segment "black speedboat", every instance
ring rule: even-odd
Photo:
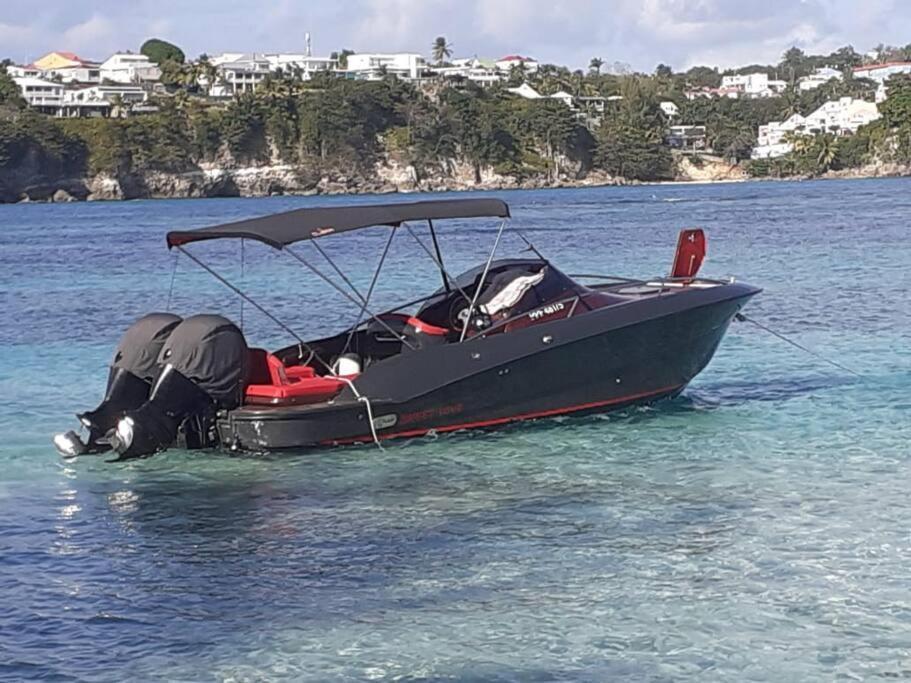
[[[331,208],[309,208],[197,230],[168,233],[167,246],[180,250],[293,335],[297,342],[273,352],[248,347],[240,328],[219,315],[198,315],[183,319],[161,312],[144,317],[126,332],[115,356],[104,401],[96,410],[78,415],[86,433],[58,435],[54,442],[65,456],[114,450],[120,459],[147,455],[173,446],[251,451],[294,449],[382,440],[496,425],[542,417],[612,410],[675,396],[708,364],[735,314],[760,290],[747,284],[696,277],[706,250],[702,230],[682,230],[670,276],[646,280],[562,273],[516,230],[534,257],[494,260],[509,215],[508,205],[498,199],[462,199]],[[188,244],[213,239],[253,239],[289,254],[359,309],[358,323],[330,337],[306,341],[187,250]],[[443,285],[429,295],[380,314],[371,310],[371,296],[393,239],[407,235],[438,267]],[[433,221],[484,217],[502,219],[486,263],[455,278],[446,270]],[[318,243],[357,229],[384,226],[389,233],[369,290],[361,294]],[[341,279],[336,279],[290,246],[306,241]],[[417,222],[427,223],[429,243],[415,232]]]

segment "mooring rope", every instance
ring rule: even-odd
[[[374,442],[380,451],[384,451],[377,434],[373,415],[372,406],[369,398],[361,394],[354,385],[353,381],[346,377],[338,376],[336,378],[347,383],[357,400],[365,404],[367,414],[369,422],[370,431]]]
[[[174,263],[172,271],[165,310],[166,312],[170,312],[175,281],[180,252],[181,251],[176,251],[174,259]]]
[[[822,355],[792,340],[784,335],[753,319],[741,313],[736,313],[735,320],[742,322],[749,322],[787,343],[824,362],[858,377],[865,377],[862,374]]]

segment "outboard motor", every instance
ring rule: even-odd
[[[55,446],[62,455],[70,457],[82,454],[106,452],[111,448],[108,437],[125,412],[139,407],[148,399],[152,384],[158,372],[158,357],[167,338],[181,321],[181,317],[168,313],[151,313],[137,320],[124,334],[117,348],[110,368],[106,392],[103,400],[96,409],[76,415],[88,432],[85,443],[75,431],[55,435],[54,440]]]
[[[176,443],[188,448],[200,448],[215,444],[215,418],[218,411],[236,408],[241,403],[247,371],[248,348],[241,331],[227,319],[216,315],[196,315],[183,320],[173,331],[162,348],[158,358],[160,370],[148,400],[139,407],[128,411],[118,422],[111,440],[112,446],[122,459],[146,456],[165,449]]]

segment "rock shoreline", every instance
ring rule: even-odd
[[[650,184],[611,176],[595,170],[581,177],[562,176],[555,178],[538,176],[522,179],[496,173],[491,169],[481,169],[480,182],[476,182],[474,169],[465,164],[453,164],[447,173],[440,173],[419,179],[413,167],[393,164],[378,165],[371,176],[336,173],[315,174],[302,167],[283,164],[227,168],[205,166],[186,172],[152,171],[119,175],[103,174],[87,177],[53,179],[35,178],[12,187],[0,181],[0,203],[98,201],[142,199],[239,197],[258,197],[282,195],[380,194],[513,189],[569,188]],[[677,176],[668,183],[736,182],[750,179],[742,168],[715,158],[704,159],[698,166],[684,156],[677,159]],[[877,164],[861,168],[828,172],[822,178],[855,178],[911,176],[911,168],[894,164]]]

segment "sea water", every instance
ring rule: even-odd
[[[735,276],[766,290],[746,310],[751,317],[863,375],[830,367],[746,323],[735,323],[709,367],[675,401],[607,416],[548,420],[489,433],[467,433],[363,447],[260,457],[177,451],[126,464],[108,464],[98,457],[63,462],[51,446],[52,433],[74,427],[73,412],[94,406],[101,397],[113,346],[129,322],[147,311],[222,312],[240,322],[252,345],[289,344],[290,336],[187,259],[165,249],[165,232],[302,207],[375,198],[275,198],[0,206],[0,679],[71,681],[148,680],[853,680],[911,676],[911,227],[911,180],[864,180],[504,192],[518,229],[565,272],[649,276],[668,272],[678,229],[702,225],[710,235],[706,276]],[[252,242],[194,244],[189,249],[306,338],[339,329],[357,319],[357,308],[287,255]],[[379,310],[438,287],[439,273],[411,235],[398,231],[373,298]],[[455,272],[483,262],[494,238],[496,220],[438,224],[446,267]],[[325,250],[366,291],[389,229],[326,238]],[[295,251],[336,280],[340,279],[308,244]],[[520,255],[525,243],[508,231],[498,253]]]

